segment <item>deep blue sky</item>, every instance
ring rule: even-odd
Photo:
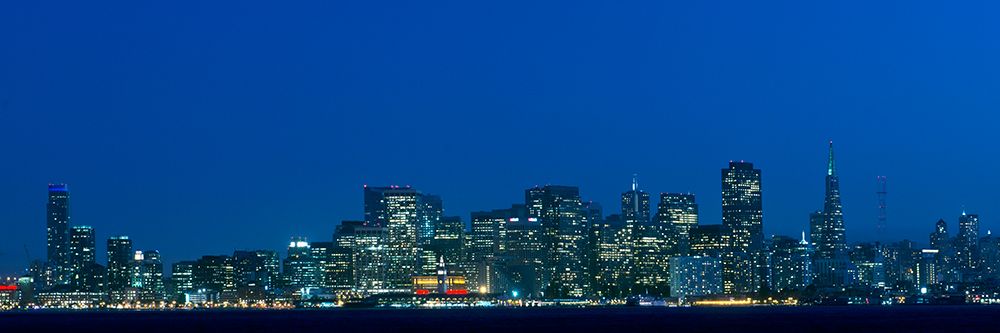
[[[886,1],[882,2],[554,1],[437,1],[246,1],[90,2],[8,1],[0,5],[0,219],[0,273],[13,273],[25,266],[24,244],[35,258],[44,257],[44,207],[47,182],[70,183],[74,223],[95,226],[102,254],[107,236],[127,233],[140,249],[158,249],[169,262],[244,248],[282,248],[293,234],[325,241],[340,220],[361,218],[361,185],[407,184],[444,197],[446,213],[468,219],[469,211],[504,207],[523,199],[523,189],[536,184],[580,185],[584,197],[603,203],[607,213],[617,212],[620,192],[628,189],[632,172],[640,173],[642,187],[651,192],[694,192],[701,206],[701,223],[720,223],[720,170],[732,159],[751,160],[763,170],[766,233],[796,235],[807,226],[807,213],[822,206],[827,139],[836,140],[849,241],[872,239],[876,214],[875,175],[889,176],[889,229],[894,237],[924,241],[938,217],[954,223],[963,206],[982,215],[983,231],[998,224],[997,131],[1000,83],[999,7],[991,2]]]

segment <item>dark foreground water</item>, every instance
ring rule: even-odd
[[[898,306],[894,307],[763,307],[739,308],[559,308],[412,310],[351,309],[274,311],[185,311],[163,312],[22,312],[0,313],[0,332],[175,332],[353,332],[504,332],[508,333],[537,332],[748,332],[1000,332],[1000,306]]]

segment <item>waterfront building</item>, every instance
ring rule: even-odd
[[[48,268],[44,283],[46,287],[52,287],[70,284],[70,276],[72,270],[70,266],[70,241],[69,237],[70,217],[70,193],[66,184],[48,184],[48,199],[46,209],[47,264]]]
[[[729,163],[729,167],[722,170],[722,210],[723,224],[731,231],[730,246],[723,258],[723,277],[726,294],[743,294],[755,292],[759,289],[761,277],[759,272],[755,272],[763,247],[763,219],[761,188],[761,171],[754,168],[752,163],[741,161]]]
[[[813,249],[803,233],[803,237],[800,241],[791,237],[781,236],[773,236],[771,241],[772,283],[773,290],[778,292],[789,291],[801,291],[812,284],[813,275],[812,264]]]
[[[722,264],[719,258],[706,256],[675,256],[670,259],[670,296],[680,298],[699,297],[715,295],[719,295],[723,293],[722,269]]]
[[[113,236],[107,240],[107,287],[109,291],[120,290],[131,286],[132,278],[131,279],[134,261],[133,241],[127,236]]]
[[[315,257],[310,244],[304,237],[293,237],[291,240],[287,249],[287,255],[283,262],[283,275],[285,282],[286,291],[294,291],[306,288],[315,288],[322,287],[323,283],[323,273],[318,259]]]
[[[582,297],[588,293],[589,281],[586,270],[586,253],[589,227],[583,214],[582,204],[578,187],[548,185],[541,188],[541,214],[540,218],[545,255],[543,261],[542,277],[544,296],[550,298],[559,298]],[[529,194],[537,189],[528,189]]]

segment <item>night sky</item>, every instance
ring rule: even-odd
[[[72,190],[72,222],[96,228],[101,263],[108,235],[130,235],[139,249],[158,249],[168,262],[243,249],[283,249],[291,235],[327,241],[340,220],[362,218],[362,185],[408,185],[443,197],[446,213],[468,219],[470,211],[502,208],[523,200],[523,189],[538,184],[579,185],[584,198],[602,203],[606,214],[618,212],[619,193],[629,189],[632,173],[640,174],[640,187],[650,192],[694,192],[701,207],[701,224],[720,223],[720,170],[731,160],[750,160],[763,171],[765,234],[797,235],[808,226],[808,212],[822,208],[827,140],[835,140],[849,242],[873,239],[877,213],[875,176],[888,176],[889,231],[893,239],[907,238],[925,243],[936,219],[945,218],[954,232],[962,207],[981,215],[983,232],[1000,224],[997,130],[1000,102],[1000,5],[995,2],[881,1],[675,1],[496,1],[303,1],[281,2],[145,1],[91,2],[7,1],[0,5],[0,153],[0,274],[15,274],[26,266],[25,244],[33,258],[44,258],[46,183],[67,182]]]

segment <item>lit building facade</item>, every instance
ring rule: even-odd
[[[840,193],[839,178],[837,174],[832,140],[829,144],[829,152],[827,170],[825,180],[825,192],[822,222],[817,228],[816,234],[812,235],[816,243],[816,284],[821,287],[842,287],[851,281],[847,271],[853,267],[848,257],[848,249]]]
[[[542,276],[544,296],[552,298],[582,297],[587,294],[589,278],[586,271],[586,253],[589,228],[583,215],[582,204],[579,193],[579,189],[575,187],[548,185],[542,188],[541,203],[542,208],[540,219],[543,243],[545,247]]]
[[[45,277],[45,286],[50,287],[69,284],[71,271],[70,262],[69,236],[70,216],[70,193],[67,184],[48,184],[48,197],[46,214],[47,238],[47,264],[49,268]]]
[[[660,226],[665,230],[667,246],[671,254],[688,255],[690,252],[690,230],[698,225],[698,207],[693,194],[670,193],[661,193],[658,207],[657,218]]]
[[[723,277],[726,292],[730,294],[742,294],[754,292],[759,288],[760,274],[754,271],[762,251],[763,239],[761,181],[761,171],[754,168],[752,163],[740,161],[741,162],[730,162],[728,169],[722,169],[722,211],[723,223],[731,232],[731,246],[723,259],[724,273]]]
[[[670,296],[677,297],[682,299],[690,297],[700,297],[714,295],[721,295],[724,291],[722,277],[722,264],[719,258],[715,257],[701,256],[675,256],[670,259]]]
[[[92,227],[88,226],[75,226],[70,228],[69,237],[69,265],[70,283],[77,291],[101,291],[104,283],[102,277],[102,268],[96,262],[96,244],[95,233]]]
[[[803,234],[803,239],[799,240],[790,237],[782,236],[774,236],[771,241],[772,285],[773,290],[780,292],[785,291],[801,291],[812,284],[813,274],[812,268],[813,250],[810,243],[805,240]]]
[[[285,287],[290,291],[306,288],[317,288],[322,286],[323,282],[323,272],[318,259],[314,255],[311,245],[304,237],[293,237],[287,249],[287,255],[283,262],[283,276],[285,280]]]
[[[120,290],[131,287],[131,278],[134,261],[133,241],[127,236],[113,236],[107,240],[107,288],[111,291]]]

